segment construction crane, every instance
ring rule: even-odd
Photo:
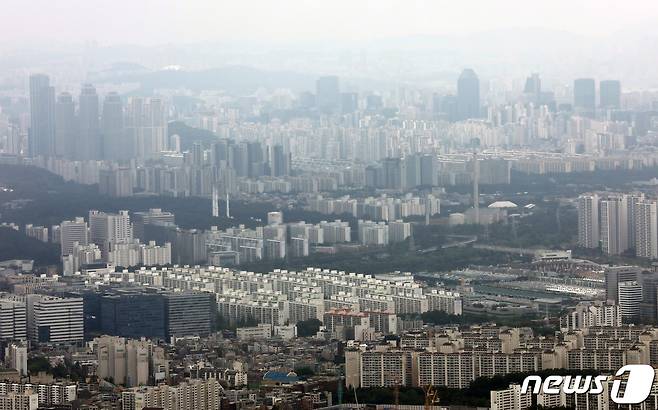
[[[424,409],[427,410],[431,410],[433,406],[439,402],[438,391],[431,385],[429,385],[425,387],[424,386],[423,390],[425,394],[425,398]]]
[[[399,410],[399,383],[396,379],[396,382],[394,388],[394,408],[395,410]]]

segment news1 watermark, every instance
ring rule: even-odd
[[[610,376],[567,376],[551,375],[543,379],[539,376],[533,375],[525,378],[521,388],[521,393],[527,393],[532,382],[532,394],[538,394],[542,392],[546,394],[559,394],[563,392],[567,394],[602,394],[604,390],[604,384]],[[626,376],[625,380],[619,379],[613,380],[610,397],[616,404],[638,404],[646,400],[650,394],[655,375],[653,367],[649,365],[625,365],[616,372],[615,377]],[[627,382],[620,396],[623,381]]]

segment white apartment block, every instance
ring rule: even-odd
[[[490,401],[491,405],[490,410],[517,410],[530,408],[532,404],[532,393],[529,391],[525,393],[521,393],[521,386],[517,384],[511,384],[507,389],[499,390],[492,390],[490,393]]]
[[[459,293],[441,289],[432,289],[429,293],[425,293],[428,303],[428,311],[441,311],[455,315],[461,315],[463,312],[462,299]]]
[[[32,390],[28,390],[22,393],[15,393],[11,392],[5,395],[0,395],[0,409],[5,410],[38,410],[39,406],[39,396]]]
[[[63,383],[49,384],[16,383],[8,382],[0,382],[0,396],[7,396],[13,394],[21,395],[29,392],[36,395],[38,405],[44,407],[48,406],[65,405],[77,399],[77,388],[76,384],[67,384]]]
[[[389,222],[389,242],[394,243],[403,242],[412,235],[412,231],[411,224],[407,222],[403,222],[402,220],[397,220],[395,221]]]
[[[0,339],[9,341],[10,340],[27,340],[27,312],[25,300],[22,298],[9,295],[0,297]]]
[[[601,220],[600,224],[602,249],[604,253],[616,255],[623,253],[629,248],[628,215],[628,196],[621,194],[611,196],[605,199],[600,202],[600,216]]]
[[[130,242],[120,243],[111,243],[108,255],[108,262],[116,266],[129,267],[140,265],[151,266],[155,266],[171,264],[171,243],[167,242],[161,246],[157,245],[155,241],[151,241],[147,244],[143,244],[136,240]]]
[[[98,245],[102,250],[105,256],[110,249],[110,245],[117,243],[125,243],[130,242],[133,238],[132,226],[128,211],[121,211],[117,214],[100,212],[92,209],[89,213],[89,221],[90,241]]]
[[[97,374],[102,379],[112,379],[115,383],[130,387],[148,384],[152,380],[157,381],[157,374],[162,373],[166,374],[167,364],[163,348],[155,346],[148,340],[134,340],[111,336],[104,336],[94,340],[98,364]]]
[[[32,294],[27,296],[27,323],[28,337],[30,341],[40,343],[74,343],[81,342],[84,337],[83,308],[83,302],[82,298],[62,298],[51,296]]]
[[[122,404],[121,410],[140,410],[144,408],[161,408],[164,410],[219,410],[223,388],[217,379],[210,378],[205,380],[197,379],[189,379],[176,386],[163,385],[136,388],[122,392],[121,398]]]
[[[655,200],[645,200],[636,204],[635,214],[636,248],[636,256],[654,259],[658,258],[658,208]]]
[[[59,227],[61,254],[62,256],[71,254],[74,249],[74,244],[77,243],[80,245],[88,245],[88,228],[87,224],[81,216],[72,221],[62,221]]]
[[[599,198],[597,194],[585,194],[578,197],[577,207],[578,209],[578,244],[585,248],[597,248],[599,245]]]
[[[358,235],[360,243],[367,246],[370,245],[381,246],[388,245],[389,241],[389,226],[384,222],[377,222],[358,220]]]
[[[237,328],[236,333],[237,337],[241,340],[258,339],[268,339],[272,337],[273,327],[269,324],[259,324],[258,326],[250,327],[243,327]]]
[[[379,279],[371,275],[324,269],[310,268],[301,271],[275,270],[265,274],[212,266],[202,267],[176,266],[172,268],[143,268],[131,274],[134,281],[146,286],[156,286],[174,290],[197,290],[215,293],[220,313],[224,318],[234,323],[239,323],[250,318],[260,323],[279,325],[287,320],[292,323],[313,318],[322,319],[325,310],[332,308],[347,308],[356,312],[386,313],[390,314],[421,313],[429,310],[430,302],[433,310],[443,310],[452,314],[461,314],[461,296],[457,293],[446,291],[428,292],[409,275],[400,280]]]
[[[599,327],[603,326],[610,327],[618,327],[622,325],[622,318],[621,311],[618,305],[614,304],[609,304],[601,302],[580,302],[573,310],[560,318],[560,329],[564,332],[577,329],[587,329],[591,327]]]

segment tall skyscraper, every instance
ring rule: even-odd
[[[436,156],[432,155],[423,155],[421,158],[421,185],[434,186],[438,184],[437,161]]]
[[[325,76],[318,79],[316,83],[316,100],[318,109],[322,112],[330,114],[338,112],[341,106],[341,99],[339,85],[339,78],[336,76]]]
[[[90,84],[84,84],[81,90],[79,101],[79,127],[78,142],[79,152],[78,159],[101,159],[100,125],[99,122],[99,100],[95,88]]]
[[[524,93],[528,101],[536,104],[540,103],[541,97],[541,81],[538,73],[534,73],[529,77],[527,79],[524,88]]]
[[[398,190],[406,188],[406,162],[398,158],[387,158],[382,161],[382,168],[381,181],[378,181],[378,185],[387,189],[394,189]],[[380,179],[378,175],[378,180]]]
[[[249,173],[250,178],[257,177],[261,176],[265,174],[266,163],[264,157],[263,149],[259,141],[248,142],[248,151]]]
[[[129,151],[132,147],[127,138],[124,127],[123,112],[123,107],[121,99],[117,93],[112,92],[107,95],[103,102],[103,107],[101,125],[103,155],[105,159],[119,160],[131,157]]]
[[[628,197],[625,195],[618,195],[605,199],[600,202],[600,230],[602,249],[604,253],[617,255],[622,253],[629,248],[628,241]]]
[[[635,209],[636,252],[636,256],[654,259],[658,258],[658,210],[656,200],[646,200],[638,203]]]
[[[574,108],[578,111],[586,115],[593,115],[595,110],[596,98],[595,79],[584,78],[582,79],[576,79],[574,82]]]
[[[55,154],[55,98],[54,87],[50,86],[50,81],[48,76],[41,74],[35,74],[30,77],[30,111],[29,152],[31,156],[50,156]]]
[[[286,154],[283,145],[276,145],[272,147],[271,156],[271,172],[272,176],[286,176],[290,174],[290,153]]]
[[[599,244],[599,198],[597,194],[585,194],[580,196],[579,196],[577,205],[578,211],[578,242],[579,246],[587,248],[597,248]]]
[[[480,117],[480,97],[479,80],[473,69],[464,69],[461,74],[458,80],[458,93],[457,98],[459,119],[463,120]]]
[[[421,185],[421,156],[418,154],[414,154],[405,156],[406,168],[406,175],[403,177],[406,178],[406,188],[412,188]]]
[[[72,159],[76,157],[77,127],[75,116],[75,109],[73,99],[71,93],[63,92],[58,96],[55,108],[55,151],[56,155],[61,156],[68,159]]]
[[[600,105],[602,108],[615,109],[619,109],[621,105],[620,103],[621,97],[621,86],[620,81],[616,80],[605,80],[600,82],[599,86],[600,90]]]

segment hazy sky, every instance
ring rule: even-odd
[[[658,19],[658,2],[649,0],[501,0],[220,0],[3,0],[1,7],[0,44],[5,46],[56,42],[75,43],[96,41],[102,45],[125,44],[151,44],[246,40],[258,42],[356,41],[361,42],[384,38],[414,35],[465,34],[486,30],[505,28],[542,28],[562,30],[585,35],[602,35],[636,26],[649,27]]]

